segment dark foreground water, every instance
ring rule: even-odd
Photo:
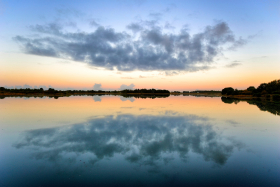
[[[139,99],[108,96],[95,96],[93,97],[74,97],[54,99],[44,98],[6,98],[0,100],[0,186],[14,186],[18,187],[31,186],[280,186],[280,116],[255,105],[244,102],[226,102],[220,98],[212,98],[184,96],[171,96],[167,98],[145,99]]]

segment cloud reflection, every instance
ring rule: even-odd
[[[102,101],[101,96],[93,96],[93,100],[96,102],[101,102]]]
[[[112,116],[108,116],[104,118],[90,120],[84,124],[77,124],[61,127],[26,131],[20,141],[13,146],[20,149],[24,148],[33,150],[33,156],[37,159],[45,159],[51,161],[59,161],[66,154],[88,154],[92,155],[91,162],[95,163],[103,159],[112,157],[116,154],[121,154],[129,162],[152,167],[151,172],[156,172],[159,167],[158,163],[161,162],[167,164],[173,160],[177,154],[181,160],[186,161],[190,152],[192,152],[202,156],[205,161],[210,161],[223,166],[236,148],[240,148],[244,145],[223,136],[214,130],[208,118],[193,115],[179,116],[152,116],[144,115],[140,116],[126,115],[120,115],[116,117]]]
[[[134,102],[136,100],[132,97],[122,97],[121,95],[120,100],[123,101],[127,101]]]

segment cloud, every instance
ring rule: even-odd
[[[135,86],[133,83],[129,85],[122,84],[120,87],[120,90],[124,90],[127,89],[132,90]]]
[[[166,71],[165,74],[166,76],[170,76],[179,75],[181,73],[177,71]]]
[[[93,90],[102,90],[102,87],[101,89],[102,85],[100,84],[95,83],[94,87],[93,85]]]
[[[155,76],[145,76],[139,75],[139,78],[151,78]]]
[[[207,27],[202,31],[192,35],[183,27],[179,33],[164,33],[164,26],[159,26],[160,13],[151,13],[152,20],[141,20],[135,23],[129,24],[126,28],[138,33],[137,36],[132,35],[125,31],[119,32],[115,31],[115,29],[101,26],[97,26],[96,30],[92,32],[86,32],[82,31],[70,32],[64,29],[64,25],[57,23],[51,23],[43,25],[38,24],[30,27],[33,32],[37,32],[37,35],[29,36],[23,36],[19,35],[14,38],[19,44],[24,52],[29,54],[54,57],[82,62],[92,66],[104,68],[108,70],[129,71],[139,70],[140,71],[151,71],[155,70],[162,71],[185,71],[190,72],[204,70],[208,70],[210,65],[219,54],[228,49],[233,50],[246,44],[248,41],[239,36],[239,40],[230,29],[227,23],[221,21]],[[165,26],[170,27],[167,23]]]
[[[152,20],[157,20],[162,19],[160,18],[164,15],[161,13],[157,12],[153,12],[148,15],[148,16],[152,18]]]
[[[165,29],[169,29],[172,30],[176,28],[168,22],[166,22],[164,27]]]
[[[247,40],[246,40],[241,37],[239,39],[235,41],[233,45],[232,45],[227,49],[231,50],[235,50],[240,47],[246,44],[247,42]]]
[[[136,33],[137,32],[142,31],[144,29],[140,24],[136,23],[132,23],[128,25],[127,24],[127,29],[129,29]]]
[[[89,23],[90,25],[96,27],[100,26],[101,25],[97,23],[96,20],[92,19],[91,19]]]
[[[241,63],[234,62],[225,66],[228,68],[231,68],[241,65]]]

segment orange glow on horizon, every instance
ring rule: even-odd
[[[2,120],[19,125],[18,121],[34,120],[39,122],[34,124],[37,125],[28,128],[40,128],[42,124],[52,127],[58,125],[78,123],[83,122],[91,118],[102,118],[109,115],[119,115],[123,114],[142,115],[166,115],[166,112],[170,112],[171,115],[196,115],[206,117],[213,119],[218,118],[227,119],[227,112],[231,111],[237,119],[246,113],[248,117],[254,117],[255,112],[259,110],[256,106],[250,105],[245,102],[241,102],[237,105],[233,104],[224,104],[219,97],[215,98],[184,96],[171,96],[167,98],[145,99],[135,99],[134,102],[128,101],[122,101],[119,96],[107,96],[101,97],[101,102],[95,102],[93,98],[89,96],[83,97],[76,96],[74,97],[63,97],[58,99],[48,98],[43,99],[33,98],[26,100],[19,98],[7,98],[0,100],[0,105],[6,109],[1,112]],[[30,124],[22,124],[23,126],[19,126],[16,128],[24,128]],[[52,121],[55,123],[44,124],[44,122]]]

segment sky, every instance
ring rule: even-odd
[[[0,85],[9,88],[37,88],[42,87],[46,90],[50,87],[63,90],[67,89],[112,90],[152,88],[159,89],[167,89],[173,91],[220,90],[226,87],[232,87],[238,89],[245,89],[250,86],[256,86],[280,78],[280,0],[202,0],[170,1],[164,0],[158,1],[136,0],[72,1],[68,0],[52,1],[45,0],[33,1],[0,0]]]

